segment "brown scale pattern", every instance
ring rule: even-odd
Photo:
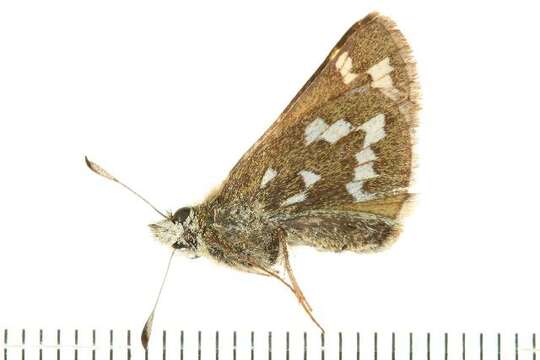
[[[374,248],[368,239],[382,246],[395,237],[399,228],[398,218],[403,205],[411,196],[406,192],[411,180],[413,163],[413,136],[419,97],[415,68],[407,43],[392,21],[376,14],[372,14],[351,27],[330,53],[323,63],[275,122],[241,159],[233,169],[217,194],[207,201],[207,205],[213,208],[241,206],[257,208],[289,232],[291,244],[297,241],[321,248],[337,250],[349,249],[360,250]],[[361,130],[350,133],[334,144],[319,139],[306,147],[304,133],[307,125],[319,116],[329,125],[342,118],[355,127],[379,114],[385,114],[385,137],[371,146],[377,157],[373,165],[378,176],[364,181],[363,192],[379,195],[374,200],[355,202],[353,196],[347,192],[345,185],[353,180],[356,163],[355,154],[363,148],[365,133]],[[393,70],[390,74],[394,88],[399,91],[398,100],[392,99],[376,88],[370,88],[371,78],[365,71],[388,57]],[[306,200],[286,207],[281,206],[284,200],[305,190],[305,185],[299,173],[303,169],[319,174],[322,178],[308,190]],[[352,72],[359,75],[349,84],[345,84],[334,63],[346,50],[352,61]],[[270,166],[278,173],[262,190],[260,186],[262,177]],[[342,246],[341,241],[350,241],[354,246]],[[342,230],[337,225],[341,220]],[[318,226],[307,226],[308,222]],[[349,224],[356,221],[356,227]]]

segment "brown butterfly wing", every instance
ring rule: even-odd
[[[280,221],[304,243],[309,243],[311,238],[321,237],[330,238],[331,228],[342,230],[333,232],[336,239],[347,238],[359,233],[365,234],[357,239],[358,245],[340,248],[363,249],[370,240],[382,243],[393,236],[397,227],[396,219],[406,199],[411,178],[413,133],[418,105],[418,86],[415,80],[415,69],[408,45],[391,20],[376,14],[371,14],[350,28],[319,68],[271,127],[236,164],[213,201],[227,208],[235,204],[261,209]],[[341,244],[326,246],[338,250]],[[380,229],[371,235],[369,229]],[[361,227],[351,226],[356,221]]]

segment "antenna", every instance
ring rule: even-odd
[[[85,155],[85,160],[86,164],[89,168],[91,170],[95,173],[105,178],[115,182],[119,184],[138,197],[146,203],[151,207],[158,213],[166,219],[169,219],[169,217],[159,210],[151,203],[146,199],[132,189],[128,186],[119,180],[97,164],[91,161]]]
[[[154,316],[158,304],[172,261],[176,249],[173,249],[171,253],[163,280],[151,313],[147,319],[141,334],[141,340],[143,347],[147,350],[148,343],[150,338]],[[97,164],[91,161],[85,156],[85,161],[90,170],[103,177],[119,184],[141,199],[151,207],[158,213],[166,219],[170,218],[159,210],[151,203],[124,183],[119,180]]]
[[[175,254],[176,249],[173,249],[170,256],[164,277],[155,302],[152,311],[148,317],[143,328],[141,335],[141,341],[143,346],[146,351],[147,349],[148,343],[150,339],[152,328],[154,316],[161,294],[165,284],[174,254]]]

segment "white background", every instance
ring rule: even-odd
[[[538,12],[533,2],[491,2],[353,1],[276,1],[260,4],[229,1],[50,1],[1,1],[0,10],[0,328],[140,329],[150,311],[170,252],[153,240],[146,225],[160,217],[125,190],[90,173],[82,161],[86,154],[154,202],[161,209],[170,210],[198,202],[225,177],[237,160],[274,120],[352,23],[375,9],[393,18],[410,42],[417,60],[423,98],[417,150],[419,160],[414,191],[419,194],[415,212],[408,218],[403,236],[389,251],[373,255],[320,253],[311,249],[295,249],[292,260],[299,281],[327,331],[435,332],[533,332],[539,323],[538,236],[539,171],[538,118],[539,71]],[[155,320],[156,328],[198,330],[317,331],[286,288],[273,280],[237,272],[202,259],[176,257]]]

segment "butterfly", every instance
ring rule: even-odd
[[[162,243],[190,256],[204,256],[239,270],[265,275],[275,278],[289,288],[312,321],[323,331],[295,277],[289,258],[289,248],[299,245],[310,246],[321,250],[338,252],[347,251],[363,252],[384,249],[396,239],[400,231],[400,213],[411,198],[409,190],[413,166],[413,141],[419,102],[419,86],[416,80],[415,64],[407,42],[392,20],[376,13],[371,13],[348,30],[323,62],[274,123],[237,163],[219,189],[198,205],[182,208],[171,214],[165,214],[154,208],[164,219],[150,225],[153,235]],[[96,164],[86,158],[87,165],[94,171],[131,189]],[[143,331],[142,340],[145,348],[149,340],[155,305]],[[277,271],[284,268],[287,280]]]

